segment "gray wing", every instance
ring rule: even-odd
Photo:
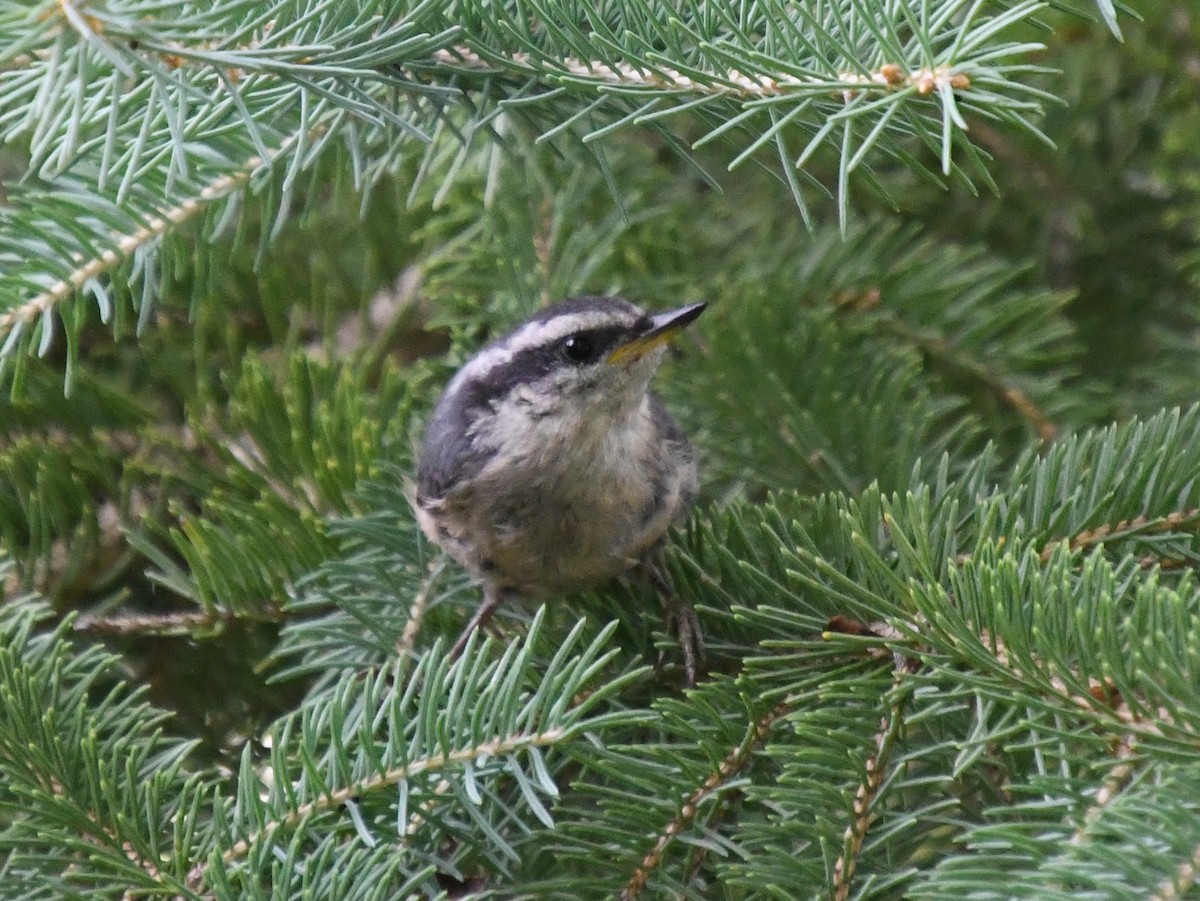
[[[486,454],[475,445],[472,426],[483,408],[471,394],[470,387],[463,385],[461,390],[444,393],[437,404],[426,428],[418,465],[418,502],[422,504],[443,498],[460,482],[478,473],[486,462]]]
[[[692,505],[698,493],[699,487],[698,470],[692,445],[658,396],[652,393],[650,397],[651,414],[659,433],[664,443],[671,446],[671,450],[660,458],[665,463],[673,459],[675,471],[665,468],[659,476],[664,483],[669,478],[680,478],[680,502],[676,512],[676,518],[681,517]]]

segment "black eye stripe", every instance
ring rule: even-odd
[[[556,339],[546,344],[526,348],[516,354],[507,362],[490,370],[486,374],[462,386],[464,406],[469,409],[487,406],[493,401],[506,395],[518,385],[535,383],[556,370],[571,369],[599,360],[623,338],[630,334],[630,329],[617,326],[604,326],[584,330]],[[572,339],[589,342],[591,354],[585,359],[571,359],[564,345]]]
[[[607,326],[579,331],[567,336],[558,343],[558,350],[567,361],[577,365],[595,361],[616,345],[621,338],[628,334],[628,330],[620,327]]]

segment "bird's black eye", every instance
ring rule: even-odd
[[[581,333],[569,336],[563,340],[561,347],[564,357],[572,363],[581,365],[593,361],[597,358],[600,349],[597,342],[589,335]]]

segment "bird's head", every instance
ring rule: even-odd
[[[697,303],[653,315],[618,297],[581,297],[542,310],[505,337],[483,349],[463,367],[447,388],[447,395],[460,394],[467,405],[496,407],[500,404],[526,410],[531,417],[546,416],[555,411],[563,415],[593,416],[639,404],[657,367],[662,360],[667,343],[703,312],[705,303]]]
[[[699,302],[654,315],[621,298],[593,296],[571,299],[541,311],[506,336],[482,349],[459,370],[439,400],[426,432],[421,470],[422,495],[438,496],[461,479],[484,467],[533,466],[554,452],[587,454],[587,448],[624,428],[651,428],[637,413],[644,410],[650,380],[662,360],[667,343],[702,313],[706,305]]]

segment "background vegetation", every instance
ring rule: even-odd
[[[0,896],[7,898],[638,898],[1180,898],[1200,895],[1200,408],[1195,407],[1200,306],[1200,16],[1186,0],[1148,4],[856,0],[707,2],[156,2],[0,2],[0,540]],[[699,609],[711,653],[709,677],[685,691],[651,591],[634,585],[502,612],[503,639],[477,644],[453,667],[443,657],[480,595],[416,530],[404,493],[420,428],[442,384],[477,347],[544,303],[579,292],[617,292],[655,309],[703,298],[713,305],[657,383],[702,452],[705,498],[667,549],[675,584]]]

